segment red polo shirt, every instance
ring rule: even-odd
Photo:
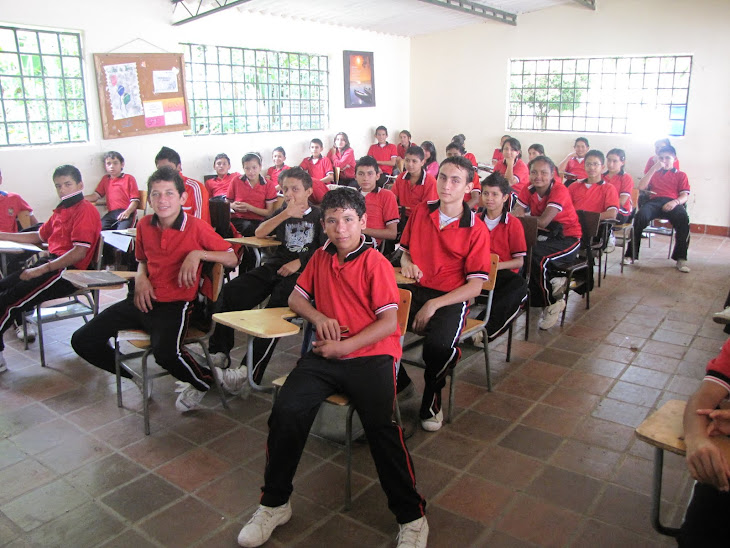
[[[187,199],[182,209],[187,213],[194,217],[201,219],[210,224],[209,201],[208,191],[203,184],[196,180],[185,177],[181,172],[180,174],[185,184],[187,195]]]
[[[414,209],[407,223],[400,242],[401,247],[409,252],[413,263],[417,265],[424,274],[417,285],[445,292],[449,292],[464,285],[469,279],[476,278],[487,281],[491,264],[490,255],[490,238],[488,229],[482,220],[464,204],[461,218],[441,228],[439,212],[439,200],[423,203]]]
[[[527,252],[527,248],[523,226],[519,219],[513,216],[508,213],[504,213],[499,220],[498,224],[492,229],[490,229],[490,252],[498,254],[500,262],[505,262],[512,259],[526,256]],[[481,216],[483,221],[486,217],[486,211]],[[518,273],[520,268],[512,269],[513,272]]]
[[[472,164],[475,167],[477,167],[477,161],[475,155],[469,152],[464,153],[464,157],[468,159]]]
[[[233,180],[240,177],[241,173],[234,172],[226,175],[222,178],[218,177],[212,178],[205,181],[205,186],[211,198],[221,196],[226,196],[229,188]]]
[[[399,223],[399,211],[397,201],[395,195],[389,190],[376,187],[372,192],[365,194],[366,209],[367,217],[367,228],[384,229],[387,225]],[[378,245],[381,241],[376,239]]]
[[[703,380],[718,384],[728,392],[730,392],[730,338],[725,341],[722,347],[720,354],[708,362],[706,369],[706,375]]]
[[[272,181],[275,185],[279,185],[279,175],[285,170],[289,169],[289,165],[283,164],[281,168],[277,169],[275,165],[268,168],[266,178]]]
[[[317,310],[326,316],[337,320],[345,336],[354,336],[375,321],[378,314],[390,309],[398,309],[399,295],[393,268],[387,259],[365,242],[363,237],[360,247],[350,253],[341,265],[338,260],[336,247],[328,240],[322,248],[317,249],[302,273],[298,277],[295,289],[307,299],[315,301]],[[394,332],[381,340],[344,356],[340,359],[348,359],[365,356],[384,355],[393,356],[396,360],[401,356],[400,331],[397,326]]]
[[[644,170],[644,174],[646,174],[657,161],[655,156],[653,156],[649,158],[647,162]],[[674,164],[673,162],[673,167],[678,170],[680,169],[679,159],[675,157]]]
[[[369,147],[367,155],[371,156],[377,160],[375,161],[389,161],[398,156],[398,151],[396,145],[386,142],[385,145],[374,144]],[[382,172],[388,175],[392,174],[394,166],[384,165],[379,165]]]
[[[436,186],[436,179],[431,175],[422,170],[420,179],[414,183],[411,182],[411,175],[407,172],[403,172],[398,175],[392,188],[392,192],[397,198],[399,205],[406,208],[406,215],[409,216],[412,210],[422,202],[438,200],[438,196]]]
[[[602,176],[604,180],[615,188],[619,196],[619,213],[625,215],[630,214],[633,209],[633,205],[631,201],[631,193],[634,187],[634,182],[632,176],[626,172],[622,175],[618,174],[612,177],[606,173]]]
[[[14,233],[18,231],[17,218],[18,213],[26,211],[32,214],[32,209],[28,203],[18,194],[0,191],[0,232]]]
[[[512,184],[512,182],[508,181],[514,193],[518,194],[525,186],[529,185],[529,169],[526,163],[521,159],[517,159],[513,167],[513,174],[518,180],[517,184]],[[504,176],[506,173],[506,165],[503,159],[503,161],[497,163],[494,167],[494,172],[499,172]]]
[[[147,263],[147,275],[152,285],[158,302],[192,301],[196,298],[202,266],[198,269],[196,282],[192,287],[178,286],[178,275],[182,264],[189,253],[195,250],[218,251],[227,251],[233,253],[232,247],[206,223],[181,211],[171,228],[164,229],[160,227],[156,214],[146,216],[141,219],[137,228],[135,255],[138,261]]]
[[[84,199],[82,190],[63,198],[50,217],[40,228],[39,235],[42,241],[47,243],[49,252],[59,257],[71,250],[75,246],[87,247],[87,252],[83,259],[73,265],[74,269],[84,270],[88,268],[94,257],[100,237],[101,227],[101,220],[97,209],[93,204]]]
[[[259,175],[259,183],[252,186],[246,176],[241,176],[233,180],[228,191],[227,195],[229,202],[244,202],[258,208],[265,209],[267,204],[276,202],[277,196],[276,185],[272,182],[265,179]],[[249,211],[244,212],[234,212],[231,214],[232,218],[248,219],[253,220],[263,220],[265,217]]]
[[[128,174],[123,174],[116,178],[111,178],[108,174],[103,176],[96,188],[94,191],[102,197],[106,196],[107,210],[112,211],[122,209],[126,210],[132,200],[139,200],[139,193],[137,183],[134,177]]]
[[[690,192],[690,188],[686,174],[675,169],[669,170],[658,170],[652,177],[648,186],[648,189],[654,192],[651,196],[652,199],[657,198],[666,198],[675,199],[679,197],[680,193],[686,192],[688,195]]]
[[[401,144],[397,144],[397,154],[399,157],[404,159],[407,151],[407,147],[405,147]]]
[[[581,158],[573,157],[567,163],[564,171],[571,174],[575,175],[578,180],[587,178],[587,174],[584,167],[585,157]]]
[[[481,182],[477,172],[476,173],[476,169],[474,175],[472,182],[472,189],[469,193],[465,193],[464,198],[464,202],[469,202],[472,197],[471,192],[476,191],[481,192]],[[474,208],[475,210],[480,206],[478,201]]]
[[[324,196],[328,191],[327,185],[320,180],[334,172],[331,162],[326,156],[321,156],[318,160],[310,156],[306,158],[301,162],[300,166],[308,172],[312,179],[312,187],[313,191],[310,197],[310,202],[316,205],[320,204]]]
[[[569,186],[568,190],[574,206],[576,210],[581,210],[602,213],[612,208],[618,211],[619,201],[618,194],[614,186],[602,180],[602,182],[588,185],[585,180],[577,181]]]
[[[567,187],[561,183],[556,184],[552,182],[545,196],[541,199],[534,186],[530,185],[522,189],[517,197],[517,203],[529,212],[532,217],[540,217],[547,207],[554,207],[558,209],[558,213],[554,219],[563,226],[563,234],[567,237],[574,237],[580,239],[582,235],[582,231],[578,217]]]
[[[355,179],[355,167],[356,161],[354,156],[354,152],[352,148],[348,148],[341,153],[336,148],[331,150],[328,157],[333,167],[341,167],[340,176],[349,179]],[[343,169],[347,164],[348,168]]]
[[[504,157],[502,153],[501,148],[495,148],[494,153],[493,151],[493,156],[492,160],[497,162],[498,163],[502,161],[503,161]]]

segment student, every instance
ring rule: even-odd
[[[534,159],[539,156],[545,156],[545,150],[543,145],[537,143],[532,145],[528,149],[528,163]],[[559,173],[557,167],[554,172],[554,182],[559,183],[563,183],[562,178]]]
[[[449,157],[441,163],[437,187],[439,200],[419,204],[413,211],[401,238],[401,247],[404,251],[401,258],[402,274],[417,281],[412,285],[404,286],[413,296],[409,322],[414,332],[425,336],[423,350],[425,387],[419,414],[423,430],[434,432],[440,429],[443,421],[441,394],[449,368],[454,368],[461,355],[458,345],[459,336],[468,313],[468,301],[479,295],[490,270],[490,240],[488,228],[463,201],[463,195],[471,192],[474,169],[468,159],[461,157]],[[401,365],[398,375],[398,391],[407,394],[413,390],[405,367]]]
[[[397,230],[400,219],[398,205],[395,195],[389,190],[377,187],[377,172],[378,168],[377,161],[368,155],[358,159],[355,170],[356,174],[356,181],[365,200],[367,217],[366,227],[361,232],[375,241],[375,247],[378,248],[382,240],[397,240]]]
[[[635,258],[638,259],[642,235],[643,231],[654,218],[667,218],[675,229],[675,244],[672,256],[678,270],[683,273],[689,273],[690,269],[687,264],[687,255],[690,237],[689,217],[684,206],[689,199],[690,191],[687,175],[672,166],[676,157],[676,150],[671,146],[665,146],[659,150],[658,161],[639,182],[638,186],[639,190],[649,190],[651,198],[639,208],[634,218],[634,240]],[[627,248],[624,264],[633,264],[632,250]]]
[[[312,182],[312,192],[310,198],[311,204],[318,205],[328,190],[327,184],[332,182],[334,178],[334,172],[332,164],[328,157],[322,156],[323,145],[320,139],[316,138],[311,140],[310,145],[311,156],[303,159],[299,166],[310,175]]]
[[[695,393],[689,398],[684,413],[684,441],[686,445],[686,461],[690,474],[697,481],[677,539],[679,547],[725,547],[728,543],[728,532],[727,519],[730,512],[730,465],[713,441],[713,437],[730,435],[730,410],[723,404],[730,395],[730,338],[724,344],[718,356],[708,362],[704,379]]]
[[[585,156],[590,147],[587,138],[580,137],[575,140],[574,147],[574,152],[570,153],[566,157],[558,166],[560,173],[564,175],[566,185],[570,185],[573,181],[587,178],[584,167]]]
[[[237,259],[230,245],[217,234],[210,225],[184,212],[183,207],[187,201],[186,190],[181,174],[175,168],[163,167],[154,172],[148,180],[148,195],[154,214],[145,216],[138,225],[135,251],[139,266],[134,282],[134,289],[129,291],[126,299],[107,308],[73,334],[71,344],[78,355],[93,365],[110,373],[115,374],[115,352],[109,342],[120,330],[141,329],[149,332],[153,355],[156,362],[178,380],[176,408],[179,412],[187,412],[197,407],[213,381],[210,369],[197,363],[182,345],[187,329],[193,301],[197,299],[202,263],[206,261],[219,262],[230,269],[236,267]],[[133,377],[122,368],[121,375],[127,378]]]
[[[539,233],[538,241],[531,251],[533,255],[530,282],[531,306],[543,306],[543,312],[538,324],[540,329],[546,330],[555,325],[566,304],[560,296],[565,290],[564,277],[554,277],[551,271],[552,265],[559,265],[561,261],[571,261],[578,252],[582,230],[568,190],[563,184],[555,183],[553,177],[555,165],[547,156],[538,156],[530,162],[530,185],[522,190],[516,200],[513,210],[514,215],[520,217],[526,215],[537,217]],[[551,278],[555,278],[556,283],[551,283]]]
[[[405,172],[398,175],[392,188],[393,193],[402,209],[397,233],[402,233],[408,218],[416,207],[421,203],[438,199],[436,188],[436,179],[426,172],[423,168],[424,150],[413,144],[406,153],[405,162]]]
[[[492,173],[482,182],[482,196],[481,200],[484,210],[481,215],[490,233],[490,252],[499,255],[498,275],[496,280],[490,318],[487,324],[488,340],[492,341],[505,332],[527,298],[527,282],[519,272],[523,265],[527,250],[524,229],[520,220],[508,213],[511,196],[510,186],[505,178],[499,173]],[[478,315],[478,319],[484,319],[486,310]],[[481,337],[474,337],[474,342],[477,346]]]
[[[241,275],[225,284],[216,306],[216,312],[222,312],[252,309],[269,297],[267,308],[286,306],[288,297],[292,291],[299,275],[316,249],[322,244],[322,231],[319,209],[309,206],[309,199],[312,192],[312,179],[305,170],[297,167],[281,172],[280,182],[285,198],[285,205],[257,227],[255,234],[258,238],[273,234],[282,244],[275,248],[273,255],[266,263]],[[229,353],[234,345],[234,330],[221,324],[217,324],[209,345],[209,349],[217,366],[221,367],[229,362]],[[279,339],[255,339],[253,345],[254,367],[252,374],[255,382],[259,383]],[[224,386],[230,393],[238,394],[245,388],[247,381],[247,367],[243,364],[239,369],[227,369],[223,372]]]
[[[349,139],[346,133],[342,132],[335,135],[334,145],[329,151],[328,156],[334,168],[340,168],[339,180],[338,184],[342,186],[353,186],[355,177],[355,161],[354,152],[350,145]]]
[[[61,277],[64,271],[68,267],[83,270],[87,269],[93,259],[100,239],[101,223],[98,211],[90,202],[84,199],[81,173],[75,166],[63,165],[54,170],[53,180],[60,202],[49,219],[40,228],[39,232],[0,233],[0,240],[31,244],[47,243],[49,248],[33,257],[33,264],[0,280],[0,372],[6,371],[6,363],[2,353],[4,349],[2,336],[20,312],[34,308],[37,303],[70,295],[76,291],[76,287]]]
[[[424,164],[423,169],[435,179],[438,175],[439,167],[435,145],[430,141],[425,141],[420,145],[424,152]]]
[[[634,182],[632,176],[624,171],[625,161],[625,153],[622,149],[614,148],[609,151],[606,156],[606,165],[607,171],[603,174],[603,179],[615,188],[619,197],[619,206],[616,218],[619,223],[626,223],[630,221],[632,217],[634,205],[631,200],[631,193],[634,187]]]
[[[399,140],[400,142],[397,147],[398,156],[404,160],[407,149],[412,145],[411,139],[412,139],[411,133],[407,130],[402,130],[399,134]]]
[[[503,135],[500,140],[500,146],[494,150],[493,155],[492,161],[492,165],[495,165],[504,160],[504,157],[502,153],[502,149],[506,140],[512,137],[509,135]]]
[[[527,166],[521,158],[521,143],[515,138],[510,137],[504,140],[502,151],[503,160],[494,165],[494,172],[502,174],[511,186],[512,193],[517,194],[526,186],[529,184],[529,171]]]
[[[401,354],[397,316],[399,297],[392,267],[384,257],[366,244],[361,232],[366,223],[365,200],[354,189],[338,188],[327,194],[322,202],[324,227],[328,240],[324,247],[317,250],[299,279],[289,299],[289,307],[316,327],[316,340],[311,351],[300,359],[277,396],[268,423],[267,457],[260,506],[238,536],[239,546],[256,547],[265,543],[276,527],[289,521],[292,513],[289,501],[293,488],[292,482],[310,430],[321,403],[330,395],[340,391],[347,395],[361,419],[380,481],[391,508],[400,526],[398,547],[427,547],[428,525],[425,516],[425,501],[417,491],[412,461],[404,440],[403,430],[392,420],[395,397],[395,364]]]
[[[591,150],[586,154],[584,164],[587,175],[586,179],[573,183],[568,189],[575,209],[599,213],[601,220],[614,220],[618,212],[619,202],[619,196],[614,186],[603,180],[604,156],[600,150]]]
[[[398,156],[398,151],[396,146],[387,142],[388,132],[386,127],[381,125],[376,128],[375,136],[377,143],[370,146],[367,155],[372,156],[377,162],[382,173],[379,179],[378,186],[382,187],[385,183],[387,178],[386,175],[392,175],[393,170],[395,165],[395,161]]]
[[[267,181],[261,174],[262,161],[258,153],[253,152],[245,154],[242,158],[243,175],[233,179],[227,193],[227,197],[232,211],[231,222],[239,233],[243,236],[253,236],[256,229],[266,217],[270,216],[273,211],[277,196],[276,187],[272,181]]]
[[[272,181],[278,190],[279,182],[279,176],[284,170],[288,170],[290,168],[285,164],[286,156],[284,148],[280,146],[275,148],[272,153],[272,159],[275,164],[267,169],[266,179]]]
[[[207,189],[199,181],[189,178],[182,174],[181,167],[181,160],[179,154],[174,150],[168,147],[163,146],[160,150],[155,158],[156,170],[165,167],[171,167],[180,173],[184,183],[187,200],[183,207],[183,211],[196,218],[202,219],[209,224],[211,223],[209,208],[209,197]]]
[[[93,203],[106,196],[107,213],[101,218],[102,230],[110,230],[114,229],[121,230],[129,228],[133,225],[140,198],[136,180],[132,175],[123,173],[124,165],[124,159],[120,153],[115,151],[110,151],[104,154],[104,163],[107,174],[103,176],[93,193],[84,197],[89,201]]]
[[[648,173],[652,166],[658,162],[658,157],[660,149],[666,146],[671,146],[671,141],[667,138],[657,140],[654,144],[655,154],[648,159],[644,169],[644,174]],[[675,158],[673,165],[674,169],[680,170],[680,166],[678,158]]]
[[[481,183],[477,171],[474,169],[471,191],[464,196],[464,200],[468,205],[470,209],[476,209],[479,205],[481,193]],[[446,155],[448,158],[453,157],[466,157],[464,148],[456,142],[451,142],[446,149]]]
[[[466,137],[462,134],[458,134],[453,137],[451,143],[458,145],[461,155],[466,158],[471,162],[473,167],[477,167],[477,161],[474,154],[466,151],[465,147],[465,143]]]
[[[226,199],[227,194],[232,181],[240,176],[239,172],[229,173],[231,165],[229,157],[225,153],[221,153],[215,156],[213,166],[217,177],[206,180],[205,185],[211,199],[217,199],[221,200]]]

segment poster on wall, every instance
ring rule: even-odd
[[[118,120],[139,116],[143,114],[142,102],[140,98],[139,87],[139,82],[136,65],[135,63],[122,63],[124,64],[106,65],[104,69],[106,76],[106,86],[112,111],[113,119]]]
[[[343,51],[343,65],[345,100],[345,108],[353,108],[372,107],[376,106],[375,93],[373,56],[373,52]]]

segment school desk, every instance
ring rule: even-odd
[[[236,244],[243,245],[244,247],[252,249],[255,255],[256,262],[255,263],[255,268],[261,265],[261,249],[276,247],[282,244],[277,240],[269,237],[261,238],[253,236],[255,237],[249,237],[227,238],[226,241]]]

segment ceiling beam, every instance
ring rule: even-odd
[[[576,2],[590,9],[595,10],[596,8],[596,0],[573,0]]]
[[[173,13],[179,8],[182,17],[172,23],[175,26],[181,25],[221,11],[250,1],[251,0],[171,0],[174,6]]]
[[[452,9],[466,14],[473,15],[483,18],[497,21],[508,24],[513,26],[517,24],[517,15],[481,4],[467,0],[420,0],[420,1],[437,6]]]

